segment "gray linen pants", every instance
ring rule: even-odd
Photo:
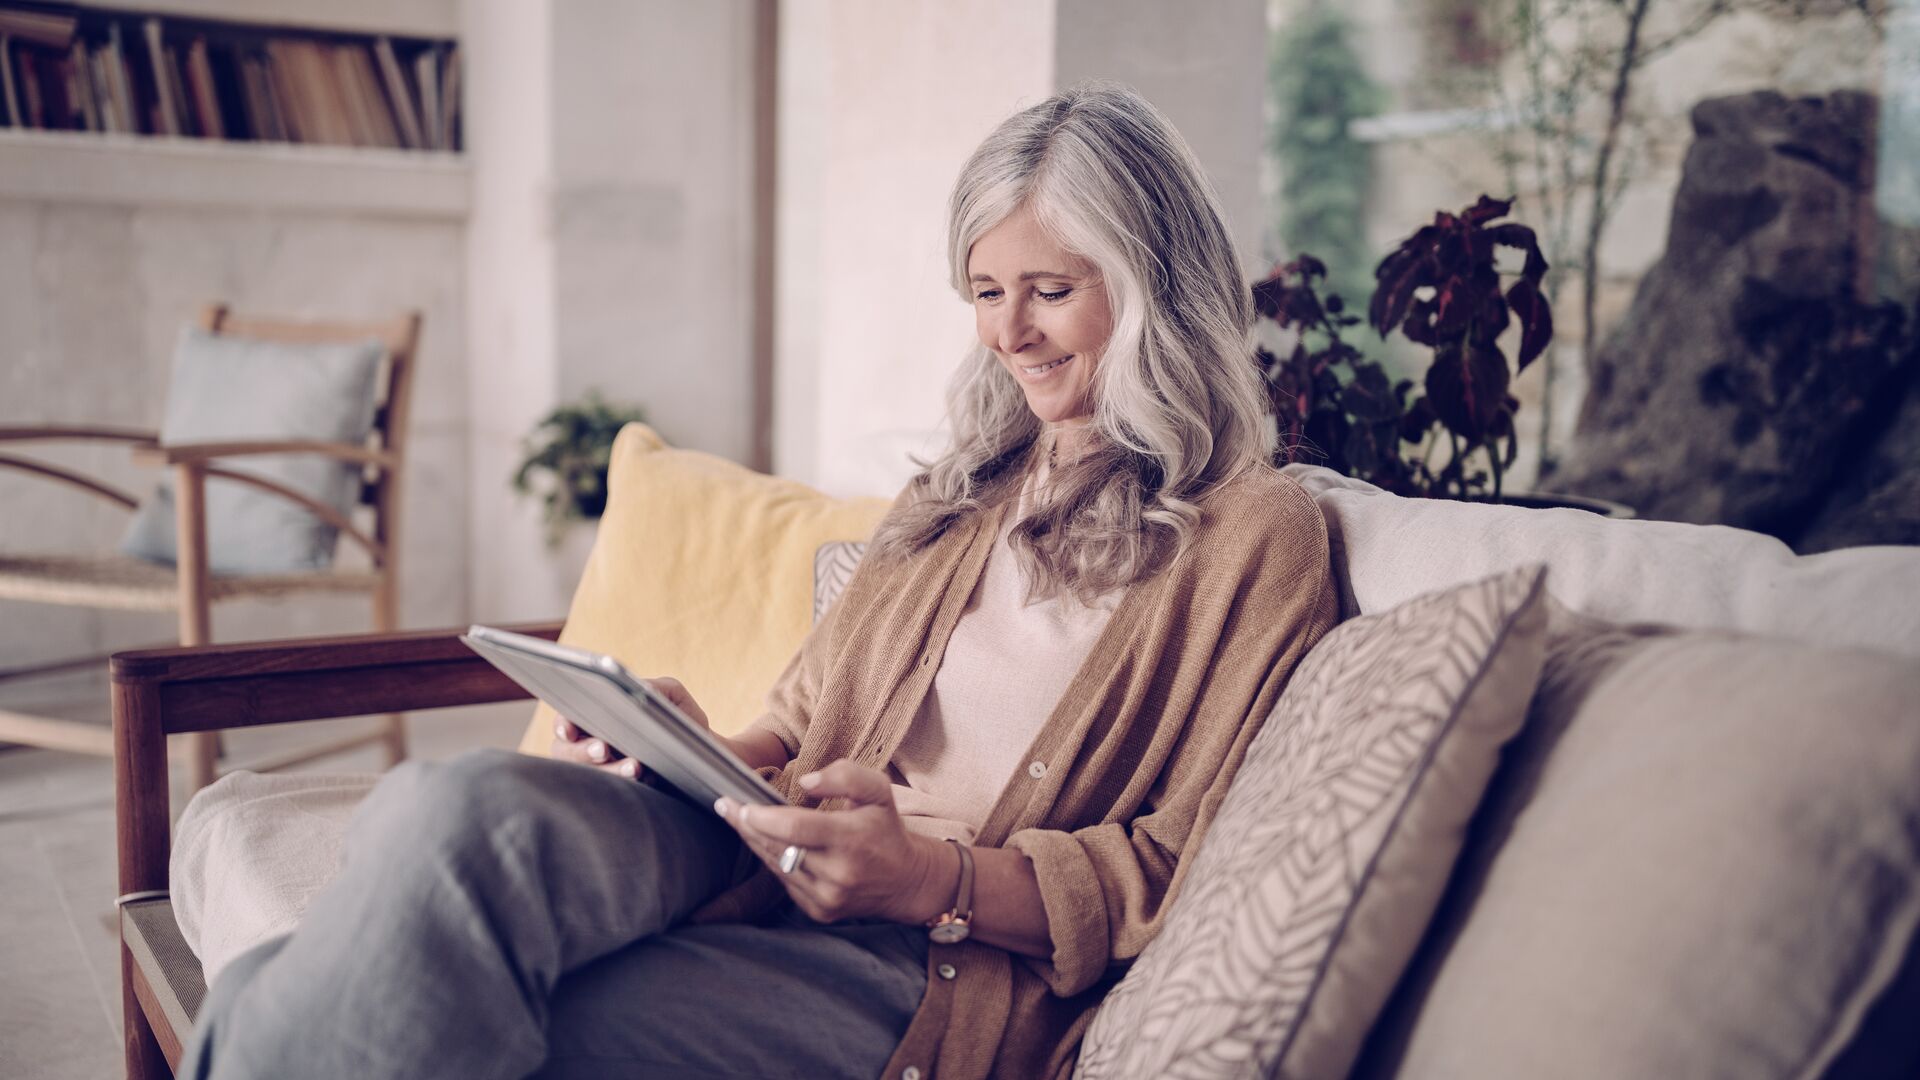
[[[710,812],[661,791],[584,767],[481,750],[442,764],[406,763],[383,778],[352,819],[341,876],[316,897],[297,932],[259,946],[234,961],[211,988],[182,1065],[182,1078],[667,1077],[684,1078],[875,1077],[902,1036],[925,990],[926,937],[923,929],[879,922],[818,925],[789,905],[762,924],[677,925],[701,903],[733,882],[747,864],[735,833]]]

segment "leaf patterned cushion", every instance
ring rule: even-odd
[[[1162,929],[1101,1006],[1084,1041],[1077,1074],[1084,1080],[1115,1078],[1344,1077],[1430,919],[1502,747],[1519,729],[1542,667],[1546,624],[1545,567],[1532,566],[1416,599],[1386,613],[1349,620],[1330,633],[1303,661],[1258,737],[1189,866]]]
[[[850,541],[836,541],[823,544],[816,550],[814,565],[813,622],[817,625],[831,606],[841,595],[867,548],[866,542]]]

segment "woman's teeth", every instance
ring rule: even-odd
[[[1058,367],[1071,360],[1073,356],[1069,355],[1048,363],[1032,367],[1023,366],[1023,370],[1031,375],[1039,375]]]

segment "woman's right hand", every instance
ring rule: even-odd
[[[626,778],[638,779],[644,771],[637,761],[626,757],[609,743],[591,734],[564,717],[557,717],[555,725],[555,734],[550,746],[550,756],[555,759],[591,766]],[[663,677],[641,680],[704,728],[711,726],[703,709],[677,679]]]

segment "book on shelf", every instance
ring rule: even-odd
[[[29,43],[52,48],[64,48],[72,40],[78,21],[78,16],[70,12],[49,9],[44,4],[26,8],[0,7],[0,35],[17,42]]]
[[[405,150],[457,151],[460,147],[460,53],[452,40],[253,24],[74,5],[0,0],[0,126],[248,141],[310,143]]]
[[[195,126],[199,134],[207,138],[226,139],[225,124],[218,102],[218,93],[205,38],[197,36],[189,46],[185,71],[189,87]]]
[[[415,96],[408,86],[390,38],[383,36],[376,39],[374,47],[386,93],[398,121],[398,130],[404,146],[410,149],[422,149],[426,148]]]
[[[160,133],[172,135],[184,134],[180,125],[181,110],[176,100],[173,58],[163,43],[161,21],[158,17],[146,19],[143,27],[147,52],[155,81],[154,94]]]

